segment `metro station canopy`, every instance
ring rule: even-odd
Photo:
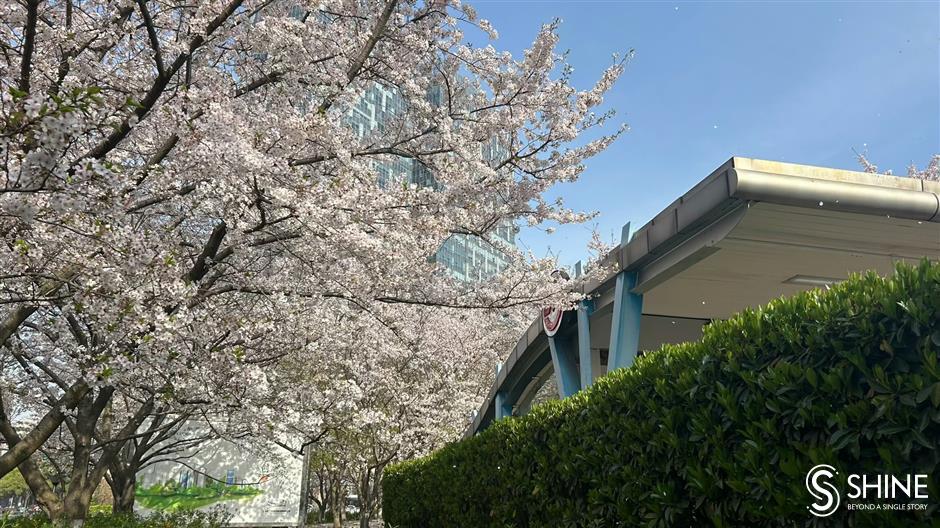
[[[618,247],[607,258],[620,268],[640,271],[636,291],[644,294],[644,313],[712,319],[727,317],[746,307],[755,307],[771,299],[846,278],[852,272],[874,270],[880,273],[890,273],[898,260],[940,259],[940,182],[734,157],[674,202],[636,232],[627,245]]]
[[[585,286],[583,292],[591,296],[590,315],[579,327],[573,315],[566,315],[567,336],[563,328],[553,341],[575,340],[574,333],[581,332],[578,358],[571,359],[584,385],[605,372],[601,355],[611,353],[611,322],[629,323],[630,314],[616,313],[620,305],[631,306],[631,302],[614,302],[617,295],[628,295],[638,309],[631,353],[657,348],[664,343],[697,339],[705,322],[725,318],[745,308],[759,306],[776,297],[838,282],[852,273],[873,270],[882,274],[891,273],[897,261],[940,260],[940,182],[744,158],[733,157],[652,219],[608,255],[603,262],[617,271],[605,279]],[[554,371],[562,397],[569,394],[563,390],[565,365],[563,349],[551,350],[539,319],[524,334],[503,367],[468,433],[478,432],[494,418],[525,411],[537,386]],[[617,293],[617,278],[627,276],[628,291]],[[585,331],[589,333],[590,352],[586,351]]]

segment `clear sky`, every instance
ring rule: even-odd
[[[566,265],[586,257],[585,246],[595,225],[606,239],[618,238],[622,224],[630,220],[636,229],[733,155],[858,170],[853,148],[864,152],[881,168],[904,174],[912,161],[923,167],[940,148],[940,2],[665,2],[469,0],[481,17],[490,20],[501,36],[493,45],[517,53],[529,45],[540,25],[557,17],[562,19],[560,49],[569,49],[577,88],[589,88],[610,61],[611,53],[635,49],[636,56],[604,103],[618,110],[617,121],[629,123],[631,130],[603,154],[590,161],[581,181],[554,188],[550,197],[561,195],[572,208],[600,213],[592,225],[563,226],[553,234],[523,228],[519,242],[541,256],[551,251]],[[485,37],[470,35],[475,45],[487,45]]]

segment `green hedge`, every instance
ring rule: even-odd
[[[92,513],[84,521],[83,528],[227,528],[230,515],[220,511],[212,511],[206,512],[200,511],[186,510],[174,512],[157,512],[147,516],[131,514]],[[37,515],[29,517],[16,517],[5,515],[0,515],[0,528],[54,528],[53,524],[43,515]],[[58,525],[69,524],[65,522]]]
[[[384,480],[384,516],[391,527],[718,526],[892,526],[930,525],[940,497],[936,472],[940,451],[940,266],[925,262],[916,267],[901,265],[888,280],[873,274],[854,277],[828,291],[812,291],[772,301],[762,310],[750,310],[708,326],[700,342],[665,347],[638,360],[633,368],[616,371],[572,398],[538,407],[525,417],[500,420],[477,436],[447,446],[428,457],[389,467]],[[812,500],[803,483],[808,470],[819,462],[836,466],[841,480],[851,473],[929,474],[927,512],[847,511],[845,482],[841,481],[842,504],[834,515],[819,521],[806,510]]]

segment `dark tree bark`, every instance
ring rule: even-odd
[[[61,425],[65,418],[65,411],[73,409],[87,392],[89,388],[83,383],[76,383],[58,400],[52,403],[50,410],[45,414],[29,433],[22,437],[17,436],[18,440],[15,444],[11,444],[8,439],[9,450],[0,456],[0,476],[5,475],[16,468],[38,450]],[[12,425],[4,409],[2,399],[0,399],[0,422],[12,429]]]
[[[359,522],[360,528],[368,528],[371,517],[371,493],[372,467],[367,467],[360,473],[358,490],[359,496]]]
[[[112,491],[112,507],[114,513],[132,513],[135,505],[136,481],[137,475],[142,469],[155,462],[163,460],[172,460],[184,451],[210,438],[209,434],[190,437],[178,437],[180,430],[191,417],[191,413],[184,413],[169,415],[165,408],[156,412],[145,431],[126,442],[118,455],[111,461],[105,478]]]
[[[329,471],[330,492],[329,490],[330,502],[330,508],[332,516],[332,522],[333,528],[342,528],[342,524],[345,516],[346,502],[346,489],[344,481],[345,472],[341,470]]]
[[[116,472],[113,467],[109,471],[110,475],[107,477],[107,481],[111,488],[112,494],[112,511],[116,514],[128,514],[133,513],[135,503],[136,481],[136,471]]]
[[[314,504],[317,510],[316,522],[321,523],[325,522],[325,516],[327,508],[326,487],[324,480],[323,472],[316,468],[310,467],[307,485],[308,495],[308,500]],[[311,462],[311,466],[314,464]]]
[[[143,403],[120,431],[99,442],[97,430],[102,420],[102,415],[109,404],[114,392],[113,387],[105,387],[94,391],[90,391],[80,400],[76,417],[64,419],[73,439],[71,469],[64,484],[65,490],[61,497],[53,492],[39,467],[30,458],[20,464],[19,469],[41,507],[56,526],[82,526],[87,515],[92,495],[124,445],[136,432],[145,419],[153,413],[153,396]],[[0,421],[0,433],[11,447],[21,442],[21,438],[9,422]]]
[[[393,457],[378,462],[374,465],[367,466],[360,474],[358,490],[360,502],[360,528],[369,528],[369,524],[372,519],[378,512],[381,501],[381,479],[385,468]]]

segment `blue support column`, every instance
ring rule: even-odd
[[[561,398],[565,398],[573,395],[580,390],[580,386],[577,367],[574,354],[571,346],[566,340],[557,338],[557,336],[548,339],[558,391]]]
[[[580,369],[580,380],[582,389],[588,388],[593,382],[594,377],[591,346],[590,323],[590,316],[593,311],[594,305],[593,301],[586,300],[580,302],[577,312],[578,350]]]
[[[631,366],[635,359],[638,349],[640,333],[643,299],[641,294],[632,293],[631,290],[636,286],[637,278],[636,272],[620,272],[616,278],[614,297],[608,365],[608,371]],[[621,242],[621,246],[625,246],[629,240],[630,223],[623,227]]]
[[[577,311],[578,351],[581,389],[586,389],[593,383],[594,373],[591,348],[590,325],[590,316],[593,312],[594,308],[594,303],[590,300],[580,301]],[[575,276],[580,278],[582,274],[582,264],[579,260],[574,266]]]
[[[495,412],[495,416],[497,420],[508,416],[512,416],[512,404],[508,402],[505,394],[501,392],[497,392],[494,400]]]

